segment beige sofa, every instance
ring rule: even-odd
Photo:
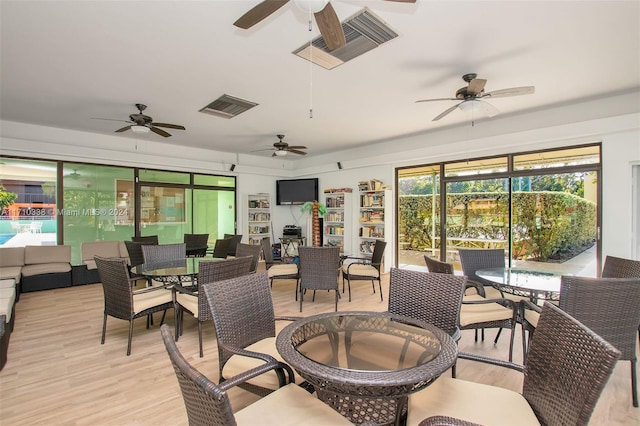
[[[21,271],[24,264],[24,247],[0,247],[0,280],[5,280],[12,279],[15,281],[16,291],[16,299],[20,298],[19,297],[21,287],[20,286]]]
[[[93,242],[81,242],[81,252],[83,267],[81,268],[74,267],[74,285],[93,283],[100,282],[99,274],[95,263],[94,256],[98,256],[108,258],[122,258],[128,260],[128,253],[124,242],[120,241],[97,241]]]
[[[46,246],[4,247],[0,247],[0,279],[14,279],[16,284],[16,301],[19,297],[19,293],[71,286],[71,247],[67,245]]]

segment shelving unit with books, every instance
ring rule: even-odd
[[[261,193],[257,194],[249,194],[247,203],[248,209],[248,244],[259,245],[264,237],[270,236],[271,232],[271,223],[270,194],[266,193]]]
[[[351,223],[352,209],[352,196],[351,192],[344,192],[346,188],[340,188],[341,193],[330,189],[324,191],[324,203],[326,207],[326,213],[323,221],[324,245],[339,247],[341,253],[351,253],[352,229]]]
[[[373,248],[376,241],[391,237],[392,229],[392,225],[387,207],[391,205],[391,191],[378,180],[359,181],[359,226],[358,237],[359,245],[358,250],[361,255],[370,256],[373,252]]]

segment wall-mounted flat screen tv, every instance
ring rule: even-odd
[[[308,178],[304,179],[276,180],[276,205],[299,205],[309,201],[318,200],[318,178]]]

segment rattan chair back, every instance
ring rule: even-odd
[[[231,239],[216,239],[214,247],[212,257],[225,259],[228,255],[229,247],[231,243]]]
[[[465,275],[470,279],[481,283],[484,285],[491,285],[491,283],[477,276],[476,271],[480,269],[493,268],[505,268],[505,249],[460,249],[458,252],[464,276]]]
[[[144,259],[142,251],[142,245],[150,245],[153,243],[146,242],[124,241],[126,248],[128,253],[130,266],[132,267],[140,265],[144,263]]]
[[[186,254],[190,256],[197,257],[204,257],[206,254],[209,236],[208,232],[203,234],[183,234],[183,241],[186,246]]]
[[[375,243],[374,248],[371,259],[371,265],[375,267],[379,272],[382,264],[384,253],[387,243],[381,240],[377,240]]]
[[[155,244],[155,245],[159,244],[159,242],[158,235],[152,235],[148,236],[136,236],[132,237],[132,241],[150,244]]]
[[[225,239],[229,239],[230,241],[228,249],[227,255],[232,256],[237,256],[236,252],[238,244],[240,244],[243,236],[242,234],[227,234],[225,233],[223,237]]]
[[[276,262],[273,256],[272,246],[271,245],[271,241],[269,237],[264,237],[261,241],[261,246],[265,263],[266,269],[269,269],[273,264],[278,263],[282,262]]]
[[[299,286],[300,312],[302,312],[303,295],[306,289],[319,290],[335,290],[335,308],[336,312],[339,295],[338,281],[340,266],[340,251],[339,247],[316,247],[302,246],[298,248],[299,256],[299,270],[300,282]]]
[[[142,248],[144,263],[151,263],[182,259],[186,258],[186,244],[182,243],[175,244],[149,245],[143,245]]]
[[[256,342],[276,335],[274,309],[267,272],[254,274],[249,274],[226,280],[209,282],[200,286],[204,293],[212,316],[218,342],[219,362],[219,371],[221,378],[223,368],[225,364],[234,353],[224,347],[244,348]]]
[[[601,276],[604,278],[640,278],[640,260],[634,260],[610,256],[606,256]]]
[[[395,268],[390,269],[390,280],[388,308],[389,312],[417,319],[436,326],[450,335],[459,337],[459,331],[460,309],[467,278],[463,276],[455,276],[451,274],[446,274],[415,271]]]
[[[536,332],[533,337],[524,369],[523,395],[542,424],[549,425],[587,425],[599,397],[620,356],[620,351],[602,337],[575,318],[548,302],[544,303]]]
[[[256,272],[259,259],[262,248],[260,245],[239,243],[237,246],[235,256],[240,257],[250,256],[252,259],[250,270],[250,272]]]
[[[429,272],[433,273],[450,274],[454,274],[454,267],[452,264],[440,261],[430,257],[428,255],[424,255],[425,263]]]
[[[574,317],[617,348],[621,353],[621,360],[630,360],[632,365],[632,398],[634,406],[638,406],[636,367],[637,360],[636,356],[637,332],[640,321],[640,278],[592,278],[572,276],[562,276],[559,307]],[[534,339],[539,331],[539,324],[534,335]]]
[[[235,426],[236,424],[231,404],[227,393],[193,367],[189,363],[182,355],[176,345],[168,326],[162,325],[161,330],[162,338],[178,380],[190,425]]]

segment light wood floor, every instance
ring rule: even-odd
[[[16,309],[16,325],[11,337],[7,364],[0,373],[0,425],[186,425],[186,414],[177,382],[158,330],[160,314],[156,314],[156,325],[147,330],[143,318],[135,322],[131,357],[126,357],[127,321],[108,318],[106,344],[100,345],[103,305],[103,295],[100,284],[22,294]],[[602,395],[592,418],[591,425],[640,425],[640,409],[632,408],[630,392],[630,362],[620,362]],[[196,322],[185,315],[185,331],[177,344],[187,359],[212,379],[217,379],[217,350],[212,324],[204,328],[204,357],[199,359]],[[294,299],[294,281],[277,281],[273,288],[273,297],[277,315],[310,315],[333,310],[333,296],[322,291],[317,294],[315,302],[306,299],[301,314]],[[500,386],[518,391],[522,384],[522,375],[511,370],[460,360],[458,364],[458,378]],[[384,302],[380,302],[379,294],[372,294],[370,282],[357,282],[352,286],[353,300],[350,304],[345,296],[339,302],[339,311],[356,310],[382,311],[387,309],[388,275],[383,280]],[[459,345],[461,351],[476,352],[503,359],[507,358],[508,340],[504,334],[496,347],[492,343],[495,332],[490,330],[485,342],[474,343],[472,331],[465,331]],[[256,397],[241,390],[235,390],[230,393],[235,410],[253,402]],[[517,328],[514,360],[521,363],[522,357],[519,333]],[[167,323],[174,325],[171,311]]]

